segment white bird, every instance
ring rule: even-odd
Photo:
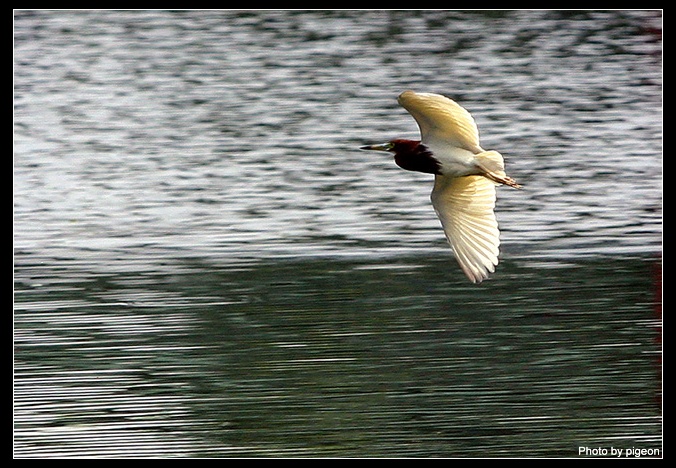
[[[421,141],[397,139],[381,144],[363,146],[359,149],[392,152],[397,165],[407,170],[435,174],[435,181],[431,201],[461,268],[470,281],[479,283],[488,277],[498,263],[499,247],[499,230],[494,211],[496,199],[496,185],[503,184],[516,188],[521,186],[505,174],[503,156],[495,151],[485,151],[480,147],[478,128],[470,113],[451,99],[438,94],[404,91],[397,100],[416,120],[420,129]]]

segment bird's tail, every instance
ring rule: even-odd
[[[512,178],[506,175],[504,168],[504,161],[502,155],[496,151],[485,151],[475,155],[479,168],[484,171],[483,175],[496,183],[508,185],[515,188],[521,188],[521,186]]]

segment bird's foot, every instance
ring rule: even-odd
[[[518,189],[523,187],[513,179],[507,175],[503,176],[496,174],[492,172],[485,172],[484,176],[497,183],[503,184]]]

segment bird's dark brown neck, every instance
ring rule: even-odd
[[[440,175],[440,163],[434,157],[429,149],[419,141],[407,140],[400,139],[398,140],[393,140],[394,146],[392,150],[395,154],[395,163],[402,168],[407,170]]]

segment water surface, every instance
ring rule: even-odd
[[[571,12],[257,11],[150,12],[18,11],[14,23],[15,124],[14,129],[14,453],[16,457],[317,456],[380,457],[578,456],[579,447],[661,449],[662,56],[660,11]],[[429,202],[430,177],[400,170],[388,157],[357,151],[358,146],[398,137],[417,138],[415,122],[395,101],[404,89],[446,93],[471,111],[478,122],[484,147],[504,153],[509,173],[525,186],[523,190],[499,189],[497,215],[502,229],[501,264],[489,280],[478,286],[468,283],[454,261]]]

